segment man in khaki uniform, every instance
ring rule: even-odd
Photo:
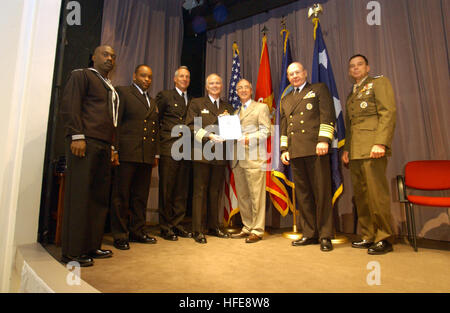
[[[353,89],[347,99],[345,119],[346,123],[346,141],[342,158],[344,164],[349,164],[358,216],[358,220],[362,234],[362,240],[351,243],[353,248],[368,248],[368,254],[384,254],[393,250],[392,244],[386,239],[392,236],[389,187],[386,176],[387,156],[391,156],[391,143],[395,128],[396,108],[393,90],[389,80],[384,77],[372,77],[368,76],[370,68],[366,57],[362,55],[355,55],[349,59],[349,75],[355,82]]]
[[[237,196],[242,220],[244,225],[240,233],[231,236],[234,238],[246,238],[245,243],[255,243],[263,238],[265,226],[265,219],[266,197],[265,187],[267,159],[266,144],[267,137],[269,136],[271,124],[269,108],[265,103],[255,101],[251,99],[252,93],[252,86],[247,80],[243,79],[236,84],[236,90],[242,104],[240,108],[235,114],[239,115],[243,136],[237,143],[235,147],[235,157],[231,164],[235,179]]]

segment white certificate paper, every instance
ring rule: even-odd
[[[224,115],[218,117],[219,131],[220,137],[221,137],[225,140],[236,140],[242,137],[242,133],[241,128],[239,117],[238,115]]]

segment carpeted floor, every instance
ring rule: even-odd
[[[169,242],[157,236],[158,242],[154,245],[131,243],[131,249],[126,251],[118,250],[112,246],[112,237],[105,235],[103,248],[112,249],[114,253],[113,258],[95,260],[95,266],[81,269],[81,278],[102,292],[132,293],[136,292],[181,293],[256,293],[355,292],[404,292],[408,293],[421,292],[450,292],[450,252],[446,243],[443,249],[432,249],[420,248],[417,253],[406,243],[397,243],[394,247],[394,252],[380,256],[367,255],[367,250],[350,248],[350,242],[334,246],[334,251],[326,253],[320,251],[319,245],[300,247],[291,247],[291,240],[284,238],[278,229],[277,233],[268,234],[262,241],[254,244],[247,244],[241,239],[224,239],[207,236],[207,245],[196,244],[193,239],[181,238],[175,242]],[[351,235],[347,235],[350,241],[356,239]],[[157,235],[156,229],[152,229],[152,235]],[[380,285],[374,284],[378,276]]]

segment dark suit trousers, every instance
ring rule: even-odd
[[[111,145],[105,142],[89,138],[86,138],[86,156],[81,158],[73,155],[70,149],[71,139],[65,140],[67,165],[66,175],[65,198],[62,231],[62,255],[78,256],[100,248],[104,231],[105,222],[109,206],[109,201],[111,178]]]
[[[169,156],[164,156],[162,155],[159,162],[159,223],[162,231],[168,231],[176,227],[182,229],[182,225],[180,225],[185,216],[189,189],[189,180],[191,161],[185,160],[176,161]]]
[[[193,162],[193,185],[192,220],[192,232],[204,232],[205,220],[204,216],[206,216],[207,229],[214,229],[219,227],[218,215],[220,207],[219,206],[223,190],[225,178],[225,166],[198,162]]]
[[[294,180],[297,205],[299,209],[299,220],[302,230],[303,236],[307,237],[324,238],[331,238],[333,235],[333,223],[331,185],[331,181],[330,160],[329,155],[324,156],[312,156],[295,158],[290,161]]]
[[[111,229],[114,239],[128,239],[128,233],[131,232],[137,235],[144,235],[143,230],[146,220],[146,211],[150,185],[152,168],[152,164],[128,162],[121,162],[116,169],[114,182],[113,201],[111,216]]]

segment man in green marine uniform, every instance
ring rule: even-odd
[[[394,250],[388,239],[392,236],[389,185],[386,177],[387,157],[391,155],[391,145],[395,127],[396,109],[394,94],[390,81],[385,77],[372,77],[368,75],[370,69],[367,58],[362,55],[358,54],[351,57],[349,61],[349,75],[355,82],[353,90],[347,98],[345,119],[346,123],[346,141],[342,158],[344,164],[349,164],[359,223],[362,235],[362,240],[353,242],[351,247],[358,248],[367,248],[369,254],[384,254]]]

